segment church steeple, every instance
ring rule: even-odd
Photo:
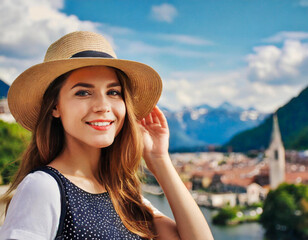
[[[278,185],[285,181],[285,150],[283,144],[279,127],[277,115],[275,114],[274,113],[273,120],[273,126],[272,131],[271,142],[266,154],[268,157],[269,168],[270,185],[271,189],[274,189],[278,187]]]
[[[274,114],[273,117],[273,124],[271,140],[271,145],[275,144],[274,143],[279,145],[283,145],[282,138],[281,140],[281,135],[278,122],[277,114]]]

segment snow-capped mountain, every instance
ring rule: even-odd
[[[170,150],[175,151],[182,148],[188,149],[189,148],[194,148],[209,145],[220,145],[226,142],[235,134],[239,132],[256,126],[263,121],[266,116],[266,114],[258,112],[258,111],[252,108],[246,109],[233,105],[227,102],[225,102],[216,108],[215,108],[205,104],[195,107],[185,108],[179,111],[172,111],[166,108],[162,108],[167,118],[170,130]]]

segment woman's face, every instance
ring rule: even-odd
[[[114,139],[120,131],[123,125],[126,113],[126,109],[122,94],[123,90],[117,77],[115,70],[107,67],[99,66],[94,66],[78,69],[72,72],[66,80],[60,91],[58,102],[53,112],[53,116],[61,119],[63,126],[67,145],[74,144],[85,144],[97,148],[101,148],[109,146],[113,143]]]

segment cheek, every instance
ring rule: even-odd
[[[116,109],[118,121],[119,121],[119,127],[118,131],[120,131],[120,130],[123,126],[126,114],[126,107],[124,102],[122,103],[117,105]]]
[[[124,121],[126,114],[126,107],[124,101],[121,107],[121,115],[123,119],[123,121]]]
[[[86,106],[83,104],[77,102],[71,101],[67,101],[59,106],[60,112],[60,116],[61,120],[65,122],[72,123],[76,120],[78,120],[85,114],[87,110],[87,106]]]

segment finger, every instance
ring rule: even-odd
[[[168,128],[167,120],[165,116],[161,110],[156,106],[155,107],[153,110],[155,113],[155,114],[159,120],[160,123],[163,128]]]
[[[151,114],[148,114],[145,118],[145,124],[152,124],[153,122],[153,120]]]
[[[139,120],[137,120],[137,122],[140,127],[144,127],[143,119]]]
[[[152,111],[151,116],[152,114],[153,123],[155,123],[161,125],[160,121],[158,117],[155,112],[156,111]]]
[[[145,119],[144,117],[141,121],[141,123],[144,127],[146,125],[145,120]]]
[[[139,125],[142,132],[146,131],[147,128],[144,117],[143,120],[142,118],[139,122],[140,125]]]

